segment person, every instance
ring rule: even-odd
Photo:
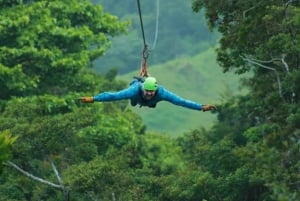
[[[166,101],[176,105],[195,110],[206,111],[216,109],[216,105],[203,105],[199,103],[193,101],[187,100],[169,91],[162,86],[157,84],[157,80],[153,77],[145,77],[147,78],[139,79],[135,78],[130,84],[131,85],[127,88],[117,92],[104,92],[94,96],[82,97],[78,99],[83,103],[103,102],[120,100],[129,99],[132,106],[140,105],[140,107],[145,106],[152,108],[155,108],[158,102],[162,101]]]

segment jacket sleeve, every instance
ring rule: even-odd
[[[166,101],[167,101],[176,105],[177,105],[191,109],[198,110],[202,110],[202,104],[198,103],[193,101],[187,100],[169,91],[162,87],[159,89],[160,91],[161,100]]]
[[[129,99],[137,95],[139,89],[138,88],[138,83],[134,83],[134,84],[127,88],[117,92],[104,92],[97,95],[93,96],[94,101],[100,102],[115,101],[120,100]]]

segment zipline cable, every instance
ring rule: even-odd
[[[147,71],[147,59],[149,55],[148,44],[147,46],[146,40],[144,28],[143,22],[141,9],[140,0],[137,0],[138,9],[140,22],[142,34],[143,42],[144,46],[143,53],[143,58],[141,66],[140,75],[141,77],[150,76],[148,72]],[[159,0],[157,0],[156,3],[156,27],[154,39],[153,43],[152,50],[155,48],[157,41],[158,32],[159,16]]]
[[[157,41],[158,35],[159,18],[159,0],[157,0],[156,3],[156,21],[155,34],[152,47],[151,50],[155,49]]]
[[[155,33],[153,42],[151,50],[155,49],[157,43],[158,33],[159,21],[160,5],[160,1],[158,0],[156,0],[156,18]],[[148,47],[146,40],[144,28],[143,22],[141,9],[140,0],[137,0],[139,15],[141,27],[142,34],[144,46],[145,47],[143,48]]]
[[[143,55],[143,57],[140,69],[140,73],[139,76],[142,77],[148,77],[149,75],[147,71],[147,64],[148,52],[148,48],[146,42],[144,29],[142,17],[140,2],[141,1],[137,0],[138,9],[139,13],[140,22],[142,34],[144,46],[142,57]]]
[[[139,15],[141,28],[143,40],[144,46],[145,49],[147,46],[145,38],[144,28],[143,23],[141,11],[140,0],[137,0]]]

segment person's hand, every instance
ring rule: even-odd
[[[204,112],[212,110],[215,110],[216,108],[216,106],[214,105],[202,105],[202,111]]]
[[[79,100],[83,103],[93,103],[94,101],[93,97],[82,97],[77,100]]]

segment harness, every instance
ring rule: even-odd
[[[151,108],[155,108],[156,107],[156,103],[149,105],[149,101],[144,98],[144,92],[142,87],[142,83],[144,82],[147,77],[151,76],[147,70],[147,61],[149,54],[148,45],[146,44],[146,40],[145,35],[143,22],[141,9],[140,0],[137,0],[138,9],[142,35],[143,40],[144,48],[142,52],[142,58],[141,65],[140,69],[139,76],[134,76],[134,79],[138,80],[139,84],[139,94],[138,101],[131,100],[131,104],[132,106],[136,106],[138,104],[141,106],[139,107],[147,106]],[[159,0],[157,0],[157,8],[156,23],[156,27],[154,43],[152,48],[153,50],[156,44],[158,29],[159,7]],[[131,85],[133,83],[132,81]]]
[[[149,108],[154,108],[156,107],[156,103],[150,105],[148,99],[147,101],[144,97],[144,93],[142,85],[143,81],[144,83],[145,77],[141,77],[135,76],[134,79],[138,80],[139,87],[138,100],[135,101],[131,99],[130,102],[132,106],[136,106],[138,103],[140,108],[144,106],[151,107]],[[133,84],[133,83],[134,82],[130,83]]]

